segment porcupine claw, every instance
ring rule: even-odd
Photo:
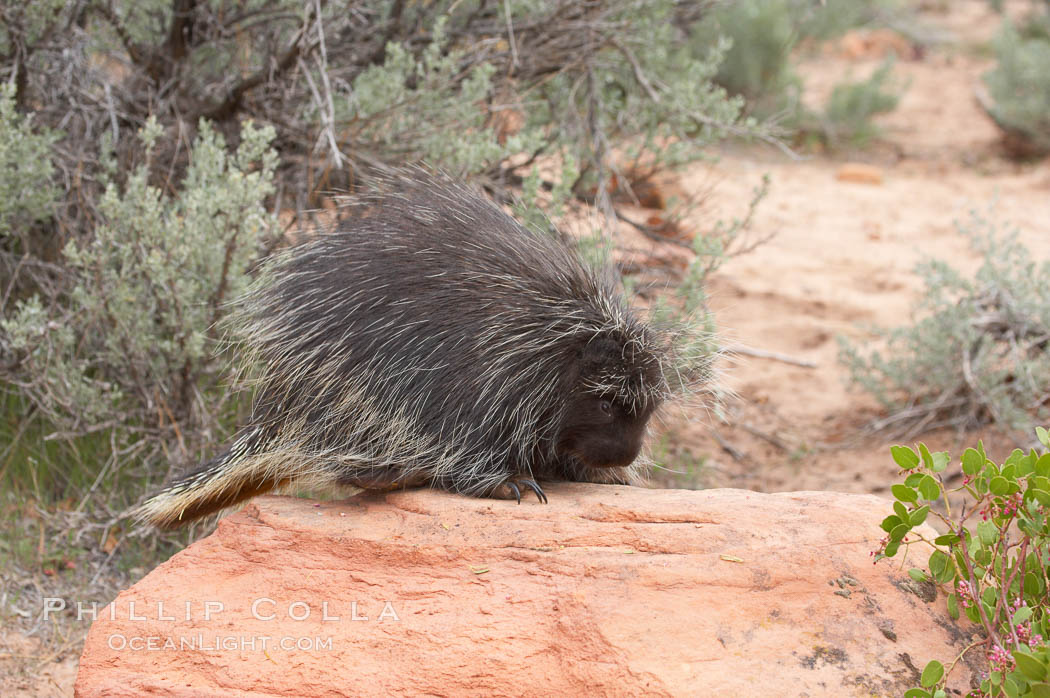
[[[527,478],[507,479],[503,484],[509,492],[516,500],[519,505],[521,502],[521,489],[519,485],[527,488],[535,493],[539,501],[545,504],[548,503],[548,499],[540,486],[534,480]]]
[[[549,503],[547,497],[539,485],[535,481],[528,479],[521,481],[521,483],[531,489],[537,496],[538,500],[545,504]]]

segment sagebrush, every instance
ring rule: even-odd
[[[103,430],[114,431],[120,443],[152,436],[154,450],[167,441],[183,450],[177,461],[196,457],[201,432],[214,426],[222,401],[216,399],[223,369],[217,358],[218,330],[229,300],[245,289],[249,264],[262,252],[262,242],[276,230],[275,221],[263,204],[272,191],[276,154],[269,146],[274,131],[245,124],[239,148],[229,153],[222,138],[203,123],[180,188],[174,195],[150,184],[148,159],[160,131],[153,121],[142,131],[146,160],[130,174],[122,186],[109,181],[98,203],[99,223],[91,241],[70,240],[60,254],[67,289],[55,300],[36,293],[15,302],[0,323],[0,347],[6,368],[6,387],[26,399],[39,416],[71,438]]]
[[[873,395],[889,414],[875,425],[908,433],[948,426],[965,430],[992,423],[1008,429],[1026,430],[1048,418],[1047,401],[1050,390],[1050,262],[1037,263],[1031,251],[1019,241],[1017,232],[976,213],[958,228],[982,256],[983,262],[974,276],[969,278],[942,260],[927,259],[915,269],[925,282],[925,290],[914,310],[914,323],[877,332],[885,342],[884,348],[868,352],[845,340],[840,340],[840,359],[849,370],[851,382]]]
[[[902,13],[897,3],[840,2],[823,4],[788,0],[761,1],[743,0],[719,6],[694,27],[689,39],[699,46],[708,47],[716,36],[725,36],[731,43],[714,79],[730,93],[744,98],[747,112],[775,121],[785,134],[793,134],[801,141],[817,141],[828,147],[865,146],[881,133],[872,119],[896,108],[902,86],[892,78],[893,60],[892,56],[867,78],[859,81],[844,80],[835,86],[825,104],[815,108],[802,103],[803,83],[795,68],[800,45],[807,40],[827,40],[857,26],[883,26]]]
[[[899,103],[900,87],[891,77],[894,60],[891,56],[866,79],[854,82],[845,81],[835,86],[822,113],[806,117],[803,121],[816,121],[816,127],[803,125],[801,129],[811,131],[827,144],[833,146],[853,145],[863,147],[883,133],[874,121],[874,117],[894,110]]]
[[[1007,147],[1013,154],[1024,157],[1039,157],[1050,152],[1050,47],[1050,8],[1036,12],[1024,26],[1019,27],[1006,18],[994,45],[997,64],[982,77],[989,96],[980,103],[1004,133]]]

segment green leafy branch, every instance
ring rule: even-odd
[[[947,452],[932,452],[921,442],[917,450],[904,446],[892,446],[890,455],[906,475],[904,482],[892,485],[893,512],[880,524],[887,535],[873,554],[876,562],[918,544],[933,547],[926,570],[911,568],[908,573],[917,582],[933,582],[947,594],[947,611],[954,621],[964,615],[981,629],[981,639],[965,648],[946,667],[937,659],[927,663],[918,686],[905,693],[906,698],[940,698],[946,695],[946,679],[967,652],[981,647],[988,667],[981,676],[979,696],[1050,696],[1050,645],[1048,578],[1050,556],[1050,453],[1016,450],[1000,465],[988,458],[981,441],[976,448],[968,448],[954,467]],[[932,515],[945,532],[931,538],[919,528]],[[953,514],[948,495],[960,495],[971,504]],[[1035,431],[1043,446],[1050,449],[1050,435],[1042,426]],[[957,480],[961,469],[961,483],[953,487],[947,483]],[[932,507],[942,502],[944,513]]]

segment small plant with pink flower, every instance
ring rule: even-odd
[[[945,698],[947,679],[966,653],[980,652],[988,665],[971,696],[1050,698],[1050,528],[1050,453],[1016,450],[1000,465],[988,458],[980,441],[977,448],[967,448],[956,465],[946,452],[932,452],[921,442],[916,448],[893,446],[890,453],[906,477],[892,488],[894,512],[881,523],[886,535],[874,553],[875,561],[892,557],[916,544],[933,548],[926,569],[911,568],[908,573],[917,582],[933,582],[946,594],[948,615],[957,620],[962,614],[979,627],[979,637],[946,664],[936,659],[926,663],[918,686],[905,693],[905,698]],[[926,529],[918,529],[931,515],[939,521],[943,534],[931,537]],[[1035,429],[1043,448],[1050,449],[1050,433],[1042,427]],[[953,480],[955,468],[961,469],[962,479],[956,487],[945,484]],[[962,496],[965,502],[960,508],[957,497]]]

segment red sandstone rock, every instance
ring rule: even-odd
[[[99,616],[88,636],[76,685],[77,696],[587,695],[790,696],[901,695],[929,659],[951,660],[970,634],[947,620],[943,597],[928,602],[903,570],[868,557],[883,532],[877,526],[891,507],[878,497],[822,492],[763,494],[738,490],[679,491],[568,484],[549,487],[550,505],[473,499],[435,491],[408,491],[320,504],[288,498],[262,497],[220,523],[215,533],[182,551],[122,594]],[[969,679],[969,669],[955,671],[959,688]],[[908,567],[926,562],[912,551]]]

